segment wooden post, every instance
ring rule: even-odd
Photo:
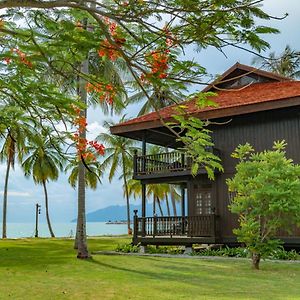
[[[212,233],[212,237],[216,237],[216,218],[214,213],[213,215],[211,215],[212,220],[211,224],[212,222],[211,226],[212,230],[211,235]]]
[[[182,219],[182,235],[186,234],[185,233],[185,190],[183,184],[181,187],[181,203]]]
[[[41,212],[40,208],[42,207],[38,204],[36,204],[36,208],[35,219],[36,222],[35,227],[35,237],[37,238],[39,234],[38,233],[38,217]]]
[[[146,132],[144,131],[142,139],[142,172],[145,173],[146,169],[146,149],[147,151],[146,146],[147,148],[146,141]]]
[[[137,150],[134,150],[133,163],[134,176],[136,176],[138,172],[137,161]]]
[[[153,217],[153,239],[157,234],[157,218],[156,213]]]
[[[185,162],[185,156],[183,152],[181,155],[181,166],[182,170],[185,170],[186,167]]]
[[[137,216],[138,210],[134,210],[134,231],[133,236],[134,244],[137,239],[138,235],[138,214]]]
[[[145,236],[146,228],[146,222],[145,224],[146,220],[146,184],[143,184],[142,182],[142,219],[143,217],[142,222],[142,236]]]

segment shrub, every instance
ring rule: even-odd
[[[139,252],[139,245],[125,244],[120,244],[122,245],[117,245],[116,249],[115,250],[116,252],[129,253],[135,253]]]

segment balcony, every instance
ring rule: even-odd
[[[174,151],[152,155],[143,155],[139,156],[134,154],[134,170],[133,179],[150,179],[168,177],[182,176],[191,175],[192,159],[181,152]],[[211,148],[211,151],[216,155],[220,154],[215,148]],[[206,173],[204,168],[200,168],[198,172],[199,174]]]
[[[216,222],[217,216],[213,213],[208,215],[188,216],[156,217],[158,216],[141,218],[135,215],[134,222],[134,237],[133,239],[135,244],[141,243],[176,244],[185,243],[188,241],[192,243],[203,242],[214,242],[216,238]]]

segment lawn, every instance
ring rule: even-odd
[[[219,259],[213,260],[174,258],[114,256],[94,255],[91,260],[83,261],[76,259],[71,240],[51,239],[29,239],[25,240],[0,240],[0,299],[55,299],[181,299],[300,299],[300,263],[282,263],[262,262],[260,271],[251,271],[249,261]],[[117,244],[125,242],[129,239],[104,237],[89,240],[90,250],[112,250]]]

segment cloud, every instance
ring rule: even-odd
[[[87,125],[87,137],[89,140],[93,140],[101,133],[106,133],[109,131],[101,125],[96,121],[93,122]]]
[[[12,191],[8,190],[8,196],[12,196],[13,198],[13,196],[24,197],[31,197],[31,194],[27,192]],[[0,191],[0,195],[3,195],[4,193],[4,191]]]

